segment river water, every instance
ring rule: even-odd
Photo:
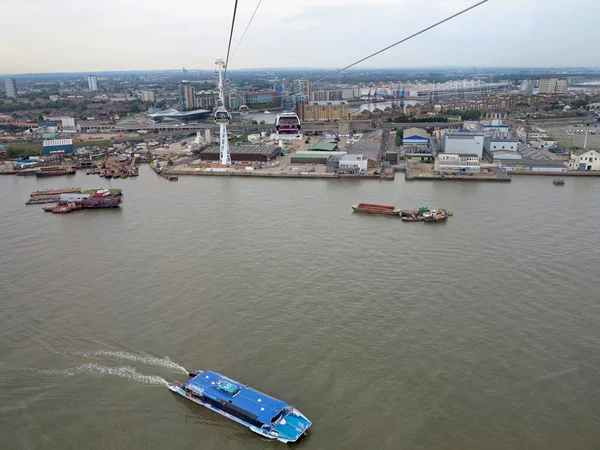
[[[81,173],[67,180],[0,176],[2,247],[0,258],[0,447],[8,449],[273,449],[283,444],[267,442],[242,427],[169,392],[165,380],[186,380],[185,369],[213,369],[286,401],[303,411],[314,423],[311,433],[296,446],[306,449],[593,449],[600,443],[600,312],[598,286],[600,231],[600,180],[568,178],[565,187],[555,187],[547,177],[515,177],[511,184],[446,183],[333,180],[290,180],[184,176],[172,184],[143,167],[139,179],[105,181]],[[23,204],[33,189],[78,185],[87,189],[107,184],[124,189],[125,201],[119,210],[81,211],[62,217]],[[399,219],[351,213],[350,205],[361,201],[394,204],[400,207],[441,206],[456,212],[445,224],[402,223]]]

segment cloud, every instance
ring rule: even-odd
[[[3,43],[0,47],[0,73],[89,71],[191,68],[213,68],[215,58],[225,58],[234,0],[217,2],[205,0],[106,0],[102,2],[87,0],[22,0],[8,2],[2,7]],[[364,63],[364,66],[403,67],[455,65],[564,66],[573,65],[600,66],[600,54],[594,50],[600,33],[594,22],[600,7],[598,0],[572,0],[568,3],[557,0],[492,0],[478,8]],[[230,68],[281,67],[342,67],[477,2],[464,0],[304,0],[293,2],[263,0],[256,16],[236,54],[231,59]],[[255,1],[239,3],[233,46],[237,43],[256,5]]]

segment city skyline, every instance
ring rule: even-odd
[[[186,67],[211,70],[217,57],[225,57],[233,2],[210,4],[206,1],[174,0],[167,4],[157,0],[125,5],[115,0],[109,0],[96,9],[94,1],[82,0],[74,9],[72,1],[60,0],[51,4],[37,0],[25,0],[36,15],[23,16],[21,3],[3,6],[5,35],[11,36],[11,44],[0,47],[0,73],[6,74],[164,70]],[[263,68],[340,67],[359,59],[475,3],[471,0],[433,0],[425,7],[415,0],[324,0],[307,0],[299,4],[286,4],[284,8],[273,0],[264,0],[237,52],[233,53],[255,7],[256,2],[239,4],[229,66],[230,70]],[[600,56],[592,50],[599,34],[593,23],[594,14],[583,14],[599,6],[592,0],[573,0],[565,14],[556,14],[565,9],[558,0],[531,0],[524,5],[517,0],[492,1],[368,61],[357,67],[404,68],[431,67],[594,67],[600,65]],[[31,38],[32,28],[38,36],[51,36],[60,46],[40,45],[40,38]]]

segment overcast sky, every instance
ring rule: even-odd
[[[191,68],[212,69],[216,58],[225,58],[234,0],[5,0],[0,9],[0,73],[84,72]],[[362,64],[363,67],[500,66],[600,66],[600,28],[597,23],[600,12],[600,0],[491,0],[474,10]],[[238,50],[230,59],[229,69],[269,67],[342,67],[477,2],[472,0],[263,0],[255,18]],[[242,34],[258,0],[239,0],[232,52]]]

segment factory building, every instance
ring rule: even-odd
[[[327,164],[334,159],[338,160],[344,156],[347,152],[331,151],[298,151],[291,155],[290,160],[291,164]]]
[[[43,141],[43,148],[42,155],[48,155],[54,153],[63,153],[72,154],[74,150],[73,142],[72,139],[62,139],[58,140],[49,140]]]
[[[594,150],[586,150],[584,149],[573,152],[569,161],[569,170],[590,171],[600,171],[600,153]]]
[[[464,155],[466,154],[475,155],[481,160],[483,156],[484,133],[468,132],[460,132],[458,133],[448,133],[444,135],[444,152],[448,154],[459,154]]]
[[[282,150],[281,147],[272,147],[253,145],[238,145],[229,147],[232,162],[269,162],[282,154]],[[211,146],[200,153],[200,159],[203,161],[220,161],[220,151],[218,146]]]
[[[430,135],[424,129],[418,128],[408,128],[404,130],[403,137],[403,146],[428,146],[429,144]]]
[[[474,173],[479,173],[481,168],[479,157],[473,154],[454,154],[442,153],[436,158],[434,167],[436,171],[443,172],[458,172],[459,170],[463,170]]]
[[[340,159],[339,164],[339,173],[344,174],[363,174],[367,172],[368,168],[368,158],[361,154],[347,154]]]

